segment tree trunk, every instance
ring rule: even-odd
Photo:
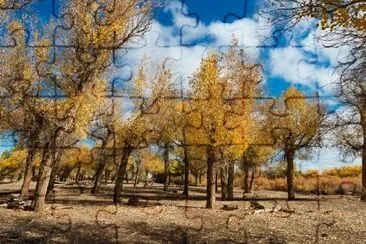
[[[201,185],[202,181],[202,172],[200,169],[199,174],[199,185]]]
[[[123,148],[122,157],[121,155],[121,160],[118,171],[116,177],[116,182],[114,190],[113,202],[116,204],[120,202],[121,190],[122,192],[123,184],[123,178],[124,178],[128,162],[128,159],[132,151],[132,147],[128,146],[127,146]]]
[[[68,178],[72,171],[72,168],[71,167],[67,167],[65,168],[64,169],[61,177],[61,181],[66,182]]]
[[[81,162],[78,162],[78,166],[76,175],[75,182],[77,184],[79,184],[79,180],[81,171]]]
[[[145,170],[145,181],[144,186],[145,188],[148,184],[147,182],[148,180],[148,170]]]
[[[252,190],[253,185],[255,178],[256,171],[256,167],[254,165],[252,168],[251,177],[249,185],[249,192],[253,191]]]
[[[116,178],[116,173],[112,175],[114,176],[111,177],[111,184],[113,184]]]
[[[218,192],[218,171],[219,170],[215,169],[215,191]]]
[[[106,169],[104,175],[104,184],[107,185],[108,183],[109,176],[110,172],[108,169]]]
[[[39,171],[36,188],[34,198],[33,205],[33,209],[37,212],[41,211],[43,208],[45,203],[45,199],[50,179],[54,161],[58,153],[58,151],[53,153],[48,150],[46,145],[44,152],[45,154],[42,161],[40,166]]]
[[[287,170],[287,184],[288,200],[293,200],[295,199],[293,182],[294,182],[294,151],[289,150],[289,151],[286,152]]]
[[[185,147],[183,148],[184,152],[184,159],[183,157],[184,165],[184,184],[183,195],[187,198],[188,198],[189,190],[189,161],[187,153],[187,148]],[[197,180],[196,181],[197,183]]]
[[[221,200],[223,201],[227,200],[228,196],[227,185],[227,167],[222,167],[220,168],[221,184]]]
[[[141,163],[137,164],[136,172],[135,172],[134,187],[138,186],[137,185],[139,180],[140,167],[140,164]]]
[[[101,182],[105,165],[106,165],[106,161],[104,157],[105,156],[101,156],[103,157],[99,163],[97,167],[97,169],[94,178],[94,183],[93,187],[91,191],[91,194],[95,194],[98,193],[99,189],[99,183]]]
[[[234,194],[233,190],[234,180],[234,163],[230,163],[228,169],[228,183],[227,187],[228,195],[228,200],[234,200]]]
[[[34,150],[32,147],[28,152],[28,154],[26,160],[26,165],[25,170],[23,183],[21,188],[20,197],[22,198],[28,195],[29,190],[32,179],[33,166]]]
[[[166,142],[164,145],[164,156],[163,154],[164,162],[164,186],[163,190],[166,191],[168,190],[168,183],[169,167],[169,146]]]
[[[244,165],[244,191],[245,193],[249,193],[250,192],[249,189],[249,165],[245,164]]]
[[[17,181],[20,181],[22,178],[24,171],[24,169],[21,169],[18,174]]]
[[[96,173],[94,176],[94,183],[93,187],[91,191],[91,194],[95,194],[98,192],[99,188],[99,183],[100,183],[102,179],[102,175],[107,161],[106,158],[106,156],[104,154],[105,149],[107,145],[107,142],[110,136],[111,132],[110,129],[109,131],[108,129],[106,138],[102,142],[99,161],[97,166]]]
[[[198,186],[199,184],[199,176],[198,172],[195,176],[194,174],[195,178],[195,185]]]
[[[36,181],[38,177],[38,171],[37,173],[36,167],[32,167],[32,181]]]
[[[125,178],[127,185],[129,182],[128,173],[126,169],[125,171],[125,173],[124,180]],[[126,168],[127,170],[127,166],[126,164]]]
[[[207,193],[206,204],[206,208],[214,209],[215,207],[216,195],[215,186],[216,180],[215,182],[216,177],[215,172],[216,172],[215,167],[215,153],[212,147],[213,146],[208,146],[207,153]]]
[[[49,182],[47,189],[46,198],[51,197],[49,196],[53,196],[53,191],[56,178],[56,175],[58,170],[56,165],[55,164],[52,168],[51,174]]]

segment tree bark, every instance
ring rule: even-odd
[[[287,169],[287,184],[288,200],[293,200],[295,199],[294,190],[294,184],[293,186],[294,178],[294,151],[290,150],[289,149],[286,153]]]
[[[76,175],[75,182],[77,184],[79,184],[79,180],[81,171],[81,162],[78,162],[78,166]]]
[[[129,182],[128,173],[126,169],[125,171],[125,173],[124,180],[125,178],[127,185]],[[127,167],[126,168],[127,170]]]
[[[61,181],[66,182],[68,178],[72,171],[72,168],[71,167],[67,167],[65,168],[64,169],[61,177]]]
[[[32,167],[32,181],[36,181],[38,177],[38,174],[36,170],[36,167]]]
[[[221,200],[223,201],[227,200],[228,196],[227,185],[227,167],[222,167],[220,168],[221,184]]]
[[[116,204],[120,202],[121,190],[122,192],[123,185],[123,181],[125,174],[128,162],[128,159],[132,151],[132,147],[128,146],[127,146],[123,148],[122,157],[121,155],[121,160],[118,171],[116,177],[116,182],[114,190],[113,202]]]
[[[219,170],[215,169],[215,191],[218,192],[218,177],[219,173],[218,175],[218,171]]]
[[[105,156],[104,153],[105,149],[107,145],[107,142],[110,136],[111,133],[108,129],[107,136],[102,142],[100,154],[100,158],[97,167],[96,172],[94,178],[94,183],[93,187],[91,191],[91,194],[95,194],[98,193],[99,187],[99,183],[100,183],[102,179],[102,175],[107,161]]]
[[[184,165],[184,184],[183,195],[187,198],[188,198],[189,190],[189,161],[187,153],[187,149],[185,145],[183,149],[184,151],[184,159],[183,157]],[[197,180],[197,176],[196,179],[196,184],[198,183]]]
[[[234,194],[233,190],[234,180],[234,163],[230,163],[228,167],[228,183],[227,187],[228,195],[228,200],[234,200]]]
[[[91,191],[91,194],[95,194],[98,193],[99,189],[99,183],[101,182],[105,165],[106,165],[106,161],[104,156],[102,156],[102,158],[99,163],[97,167],[96,172],[94,178],[94,183],[93,187]]]
[[[147,182],[148,180],[148,170],[145,170],[145,181],[144,186],[145,188],[148,184]]]
[[[256,171],[256,167],[254,165],[252,168],[251,177],[249,185],[249,192],[253,191],[252,190],[253,185],[255,178]]]
[[[216,177],[215,162],[215,153],[212,147],[213,146],[208,146],[207,153],[207,193],[206,204],[206,208],[214,209],[215,208],[216,196],[216,190],[215,186],[216,180],[215,182]]]
[[[33,205],[33,209],[37,212],[41,211],[43,208],[45,203],[45,199],[52,171],[53,165],[55,158],[56,156],[57,158],[58,151],[52,151],[46,149],[48,148],[46,145],[44,152],[44,156],[40,166],[39,171],[36,188],[34,198]]]
[[[47,189],[46,198],[47,198],[53,195],[53,191],[56,178],[57,170],[58,172],[57,165],[54,165],[52,168],[50,179]]]
[[[24,171],[24,169],[21,169],[18,174],[17,181],[20,181],[22,178]]]
[[[26,165],[25,170],[23,183],[21,188],[20,197],[22,198],[27,196],[29,191],[30,186],[32,179],[33,166],[34,150],[32,147],[30,150],[29,148],[28,154],[26,160]]]
[[[245,164],[244,165],[244,191],[245,193],[249,193],[250,192],[249,187],[249,165]]]
[[[108,184],[109,174],[110,173],[108,169],[105,169],[104,172],[104,184],[107,185]]]
[[[164,162],[164,186],[163,190],[166,191],[168,190],[168,183],[169,167],[169,146],[166,142],[164,145],[164,156],[163,154]]]
[[[138,183],[139,179],[140,168],[140,164],[138,164],[137,167],[135,174],[134,185],[134,187],[136,187]]]

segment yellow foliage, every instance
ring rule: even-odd
[[[9,157],[0,159],[0,172],[1,172],[6,169],[14,169],[19,167],[25,160],[27,156],[27,150],[15,150],[17,151],[13,151]]]
[[[144,170],[153,173],[160,173],[164,172],[164,163],[159,155],[158,155],[147,150],[141,150],[140,153],[141,162]]]
[[[311,17],[319,19],[319,27],[323,29],[328,29],[333,30],[338,28],[342,28],[364,32],[366,31],[366,5],[365,1],[353,0],[343,1],[345,0],[330,0],[304,1],[295,0],[291,1],[283,0],[276,0],[279,4],[274,6],[280,6],[280,8],[285,11],[293,11],[291,14],[295,19],[296,22],[305,17]]]
[[[288,150],[295,151],[306,148],[310,148],[319,144],[320,129],[325,117],[325,105],[319,104],[315,101],[307,99],[305,95],[294,87],[291,87],[283,93],[281,97],[277,99],[275,106],[271,106],[268,110],[266,120],[270,134],[276,139],[277,145],[282,149],[288,151]]]
[[[92,155],[89,149],[85,146],[82,146],[78,147],[72,148],[62,151],[62,155],[60,161],[60,167],[69,167],[71,168],[77,166],[77,164],[81,164],[84,166],[89,165],[93,163],[93,160]]]
[[[232,47],[220,60],[217,54],[211,54],[206,58],[202,60],[199,69],[192,76],[190,81],[192,92],[192,100],[190,104],[190,111],[188,114],[188,126],[186,130],[188,144],[203,145],[210,145],[216,148],[226,148],[226,153],[238,158],[244,152],[251,142],[253,121],[251,118],[254,107],[254,98],[258,91],[257,85],[260,79],[260,72],[255,66],[250,64],[244,59],[245,57],[242,52],[238,53],[237,41],[234,38]]]
[[[334,168],[326,170],[323,171],[323,175],[337,176],[340,177],[355,177],[361,175],[362,170],[361,166],[344,166],[346,167]]]

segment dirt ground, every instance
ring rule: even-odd
[[[95,195],[90,194],[90,184],[84,183],[79,185],[67,184],[57,184],[54,197],[48,200],[48,204],[43,212],[38,214],[31,211],[7,209],[6,201],[9,197],[8,192],[15,191],[20,188],[20,183],[0,184],[0,243],[366,243],[366,204],[351,196],[321,196],[320,200],[313,195],[296,195],[300,200],[288,202],[285,199],[287,193],[281,192],[259,191],[243,197],[241,189],[235,189],[235,201],[220,201],[217,194],[216,210],[205,209],[205,187],[191,187],[188,201],[181,196],[182,189],[177,186],[171,186],[169,192],[162,192],[162,185],[149,186],[145,188],[141,185],[135,188],[129,184],[124,185],[123,202],[117,206],[112,204],[113,185],[103,185],[99,194]],[[266,209],[253,211],[248,200],[257,199]],[[127,205],[128,198],[132,195],[138,195],[140,203],[137,207]]]

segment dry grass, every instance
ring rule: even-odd
[[[295,186],[295,191],[303,193],[317,193],[318,189],[320,194],[344,194],[349,192],[356,193],[360,191],[361,180],[361,176],[355,177],[346,177],[342,178],[337,176],[326,175],[322,175],[318,177],[308,177],[300,176],[295,178],[294,182]],[[287,188],[286,178],[268,179],[264,177],[259,177],[256,181],[256,189],[261,189],[279,191],[285,191]]]
[[[155,184],[146,188],[140,186],[135,188],[130,185],[125,185],[123,203],[117,206],[112,205],[111,200],[113,185],[102,186],[100,194],[96,195],[89,194],[90,184],[81,185],[57,185],[55,198],[48,202],[44,211],[38,214],[29,211],[9,210],[3,204],[0,208],[1,223],[0,230],[0,243],[315,243],[362,243],[366,234],[366,205],[353,197],[340,197],[328,196],[322,200],[316,201],[312,200],[314,195],[296,195],[304,200],[289,202],[282,200],[286,196],[286,192],[266,191],[260,190],[255,193],[260,198],[270,198],[274,200],[258,200],[268,210],[272,209],[277,204],[289,212],[266,213],[250,214],[250,203],[242,199],[242,192],[239,188],[235,189],[236,201],[230,202],[219,201],[219,193],[215,210],[205,209],[205,187],[190,187],[191,199],[187,201],[181,198],[182,188],[175,186],[168,192],[163,192],[161,185]],[[125,205],[129,195],[140,195],[141,206],[134,207]],[[226,211],[221,209],[224,204],[238,207],[238,210]],[[278,179],[275,184],[281,188],[285,184],[283,179]],[[0,193],[5,187],[16,188],[3,183],[0,187]]]

